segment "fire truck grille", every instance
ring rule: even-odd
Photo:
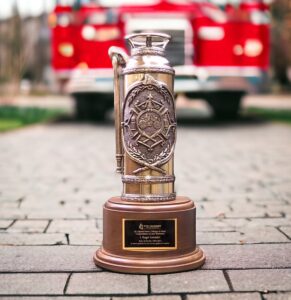
[[[172,38],[166,48],[166,56],[172,66],[180,65],[184,65],[185,63],[185,34],[184,30],[164,30],[154,29],[156,30],[151,30],[151,32],[159,32],[169,34]],[[138,33],[142,32],[142,30],[135,30],[134,33]]]
[[[167,31],[163,30],[162,32],[170,35],[172,38],[167,47],[166,48],[166,55],[167,59],[171,62],[169,63],[174,66],[179,65],[184,65],[185,63],[185,34],[184,30],[175,30]]]

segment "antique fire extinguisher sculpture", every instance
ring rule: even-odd
[[[108,200],[104,206],[103,246],[95,253],[94,260],[97,265],[113,271],[129,273],[163,273],[194,269],[202,265],[205,260],[204,252],[196,246],[196,209],[193,201],[186,197],[176,197],[174,186],[173,152],[176,138],[176,125],[175,107],[173,95],[174,71],[165,57],[165,48],[170,39],[169,35],[157,33],[142,33],[130,35],[126,37],[131,47],[131,57],[127,56],[121,48],[111,47],[109,51],[114,71],[114,87],[117,171],[122,174],[123,190],[121,197],[114,197]]]

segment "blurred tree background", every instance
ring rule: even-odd
[[[271,62],[273,73],[273,78],[278,85],[280,87],[284,90],[286,89],[290,89],[291,67],[291,0],[276,0],[271,7],[271,11],[273,19],[272,24],[272,35],[271,39],[272,41]]]
[[[2,92],[15,94],[19,93],[21,87],[24,89],[29,89],[31,84],[35,89],[43,92],[47,90],[48,86],[48,82],[47,73],[50,67],[50,38],[49,36],[50,32],[47,23],[47,14],[45,13],[35,17],[21,17],[16,5],[14,5],[12,17],[0,20],[0,94]]]

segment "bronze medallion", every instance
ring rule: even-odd
[[[176,122],[173,97],[165,85],[161,84],[148,75],[146,79],[131,89],[127,95],[124,103],[123,130],[124,136],[123,140],[126,151],[131,158],[148,169],[153,169],[162,173],[164,171],[158,167],[165,163],[171,158],[175,142],[176,130]],[[137,171],[142,171],[146,168],[142,168]]]

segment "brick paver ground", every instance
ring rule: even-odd
[[[109,197],[120,194],[121,186],[119,175],[114,175],[114,129],[112,125],[66,124],[33,127],[0,135],[0,295],[6,299],[29,299],[33,296],[42,299],[76,297],[73,299],[88,299],[93,296],[99,299],[190,300],[228,300],[291,299],[291,127],[286,125],[262,123],[243,123],[227,125],[185,125],[179,127],[175,161],[176,187],[178,194],[191,197],[197,204],[197,239],[207,254],[207,261],[202,270],[162,275],[127,275],[108,272],[95,267],[91,257],[102,241],[102,205]]]

